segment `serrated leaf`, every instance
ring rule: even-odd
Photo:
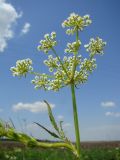
[[[60,138],[59,137],[56,133],[52,132],[40,124],[36,122],[33,122],[36,124],[40,127],[46,131],[52,136],[56,138]]]
[[[55,120],[54,116],[53,116],[51,108],[48,102],[44,100],[44,101],[46,104],[48,108],[48,112],[49,118],[51,122],[51,123],[57,132],[59,133],[59,129]]]

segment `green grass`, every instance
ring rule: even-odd
[[[23,149],[25,148],[21,149],[17,148],[13,149],[6,149],[1,148],[0,151],[0,160],[75,160],[75,159],[74,155],[70,152],[66,150],[62,149],[55,150],[53,149],[44,149],[42,148],[38,150],[39,149],[27,149],[29,148]],[[120,148],[106,149],[98,148],[100,149],[95,148],[97,149],[86,149],[82,150],[82,160],[120,160]]]

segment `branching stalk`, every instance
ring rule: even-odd
[[[35,72],[31,72],[29,73],[37,76],[41,76],[44,75],[36,72]],[[44,74],[49,78],[54,78],[56,76]]]
[[[63,65],[63,64],[56,52],[54,48],[52,48],[52,50],[55,55],[58,59],[61,65],[67,76],[69,79],[69,76],[64,66]]]

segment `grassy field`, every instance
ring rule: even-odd
[[[70,152],[69,151],[64,149],[60,149],[54,150],[55,149],[33,148],[35,149],[26,148],[17,143],[5,143],[7,142],[3,143],[5,144],[1,143],[0,152],[0,160],[75,160],[74,155]],[[110,142],[94,142],[90,143],[86,142],[87,143],[82,143],[82,160],[120,160],[120,143]]]

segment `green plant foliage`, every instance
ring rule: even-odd
[[[40,149],[35,148],[31,149],[32,148],[18,148],[16,147],[12,149],[8,148],[4,148],[0,146],[0,160],[24,160],[41,160],[39,159],[46,160],[75,160],[74,156],[73,155],[69,150],[61,149],[55,149],[57,150],[50,149],[38,148]],[[83,149],[82,152],[82,156],[81,160],[120,160],[120,156],[117,155],[120,155],[120,148],[94,148],[92,149]]]
[[[44,100],[44,101],[46,104],[48,109],[48,113],[50,121],[55,130],[59,133],[59,129],[55,120],[54,116],[53,116],[51,108],[48,102]]]

